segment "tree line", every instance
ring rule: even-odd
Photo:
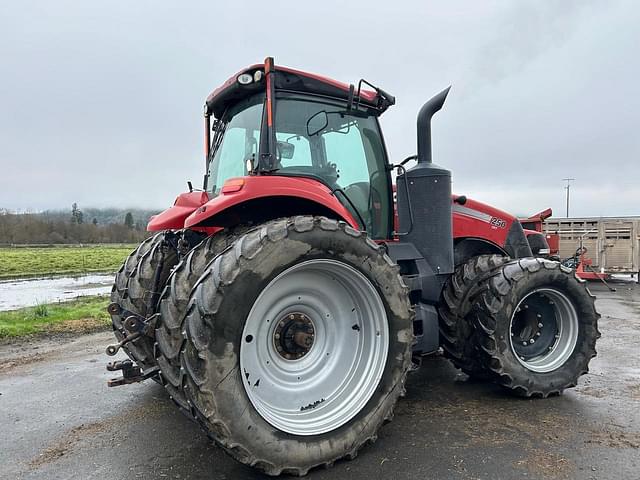
[[[146,225],[150,216],[153,212],[141,210],[95,209],[89,209],[82,211],[75,202],[70,211],[48,211],[36,213],[14,213],[0,208],[0,244],[66,244],[89,243],[139,243],[150,234],[146,230]]]

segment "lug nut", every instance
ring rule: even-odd
[[[537,332],[536,335],[537,337],[541,336],[540,332]]]
[[[542,318],[541,314],[537,313],[539,314],[536,314],[537,319],[538,318]]]
[[[523,340],[522,345],[526,346],[528,344],[526,343],[528,342],[524,341]]]
[[[543,327],[543,323],[538,323],[538,327],[541,328]]]
[[[535,343],[535,338],[534,340],[533,338],[529,340],[530,345],[531,344]]]

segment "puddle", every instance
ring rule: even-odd
[[[50,303],[71,300],[83,296],[87,296],[110,293],[115,274],[93,274],[83,276],[4,281],[0,282],[0,311],[11,310],[24,307],[32,306],[43,303]]]

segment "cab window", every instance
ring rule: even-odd
[[[390,232],[392,207],[386,168],[386,158],[376,118],[372,116],[354,115],[342,106],[313,99],[289,98],[278,98],[275,118],[277,146],[276,150],[275,175],[308,176],[319,180],[335,191],[335,195],[352,214],[352,215],[373,238],[387,238]]]

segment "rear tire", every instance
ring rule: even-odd
[[[208,237],[193,248],[174,270],[168,280],[160,300],[159,309],[160,314],[156,330],[156,348],[157,362],[161,369],[161,376],[164,384],[170,396],[184,412],[189,412],[190,408],[182,388],[184,373],[180,364],[179,354],[183,344],[183,323],[192,290],[197,280],[204,272],[209,263],[219,254],[230,245],[240,232],[236,229],[231,231],[225,230]]]
[[[527,397],[547,397],[561,392],[576,385],[579,377],[588,372],[589,361],[596,355],[595,344],[600,335],[597,326],[599,315],[595,309],[594,298],[587,288],[585,282],[577,278],[572,270],[562,266],[557,262],[539,258],[525,258],[506,263],[484,283],[484,289],[474,302],[474,326],[482,364],[495,381],[517,395]]]
[[[162,267],[159,284],[159,291],[163,288],[167,278],[178,259],[176,251],[165,245],[165,231],[143,241],[138,247],[125,261],[116,275],[111,294],[111,301],[119,304],[122,308],[146,317],[152,316],[155,309],[152,303],[154,293],[153,288],[157,269]],[[123,349],[131,359],[136,362],[143,370],[156,366],[154,355],[154,340],[150,337],[144,335],[124,345]],[[111,315],[114,332],[119,342],[127,335],[123,325],[124,319],[119,315]]]
[[[481,363],[475,344],[472,339],[474,332],[472,322],[467,317],[473,306],[472,299],[477,295],[483,281],[496,269],[508,261],[508,257],[497,255],[479,255],[458,266],[444,287],[439,308],[439,322],[441,343],[445,356],[458,368],[471,377],[479,379],[486,379],[489,375]]]
[[[211,263],[194,288],[185,322],[186,341],[180,357],[186,374],[185,392],[194,408],[197,419],[212,438],[231,456],[270,475],[288,474],[303,475],[317,465],[329,466],[342,457],[353,458],[364,444],[375,439],[380,425],[391,418],[394,405],[403,392],[407,372],[411,364],[412,332],[412,313],[406,289],[396,267],[378,245],[344,223],[324,218],[296,217],[292,219],[271,221],[244,235]],[[341,413],[341,405],[352,414],[332,424],[322,420]],[[345,342],[353,342],[354,348],[337,349]],[[358,407],[341,401],[350,397]],[[371,367],[358,371],[350,365]],[[291,369],[300,369],[298,381]],[[346,387],[333,389],[334,381]],[[369,377],[380,366],[378,377]],[[288,374],[291,384],[281,380]],[[292,394],[281,395],[289,387]],[[352,362],[341,362],[351,356]]]

